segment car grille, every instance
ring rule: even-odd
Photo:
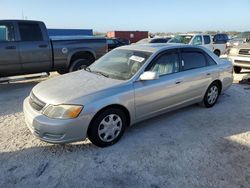
[[[239,60],[235,60],[235,63],[238,63],[244,65],[248,65],[249,66],[250,65],[250,61],[245,61]]]
[[[45,107],[46,103],[45,103],[40,100],[39,100],[32,92],[29,99],[29,102],[33,109],[38,110],[36,111],[40,111]]]
[[[243,55],[247,55],[250,56],[250,49],[240,49],[239,54]]]

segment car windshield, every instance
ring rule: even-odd
[[[170,40],[169,39],[169,43],[178,43],[189,44],[193,37],[192,35],[178,35],[176,36]]]
[[[147,60],[152,54],[153,53],[148,52],[131,50],[119,49],[115,49],[105,55],[87,68],[86,71],[87,71],[105,76],[110,78],[122,80],[127,80],[133,77]]]

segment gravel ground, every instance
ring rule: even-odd
[[[217,105],[210,109],[205,108],[195,105],[160,116],[128,128],[122,139],[114,146],[102,149],[94,146],[88,140],[66,145],[53,145],[40,141],[33,136],[25,125],[22,110],[22,102],[29,93],[33,86],[45,78],[6,84],[0,84],[0,187],[86,187],[150,187],[154,188],[161,187],[214,187],[230,187],[249,188],[250,182],[250,85],[244,84],[235,84],[224,94],[220,98]],[[248,73],[236,75],[236,82],[248,77]]]

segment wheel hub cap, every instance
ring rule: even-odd
[[[218,95],[219,92],[217,87],[216,86],[212,86],[214,87],[211,87],[208,93],[208,103],[210,104],[214,104],[216,102]]]
[[[103,119],[99,125],[98,130],[98,134],[100,139],[105,142],[110,142],[117,138],[121,131],[122,125],[122,121],[120,117],[118,115],[114,114],[110,114]]]

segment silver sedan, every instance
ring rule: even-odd
[[[203,103],[205,107],[212,107],[216,102],[220,94],[230,87],[233,81],[232,66],[230,62],[221,60],[211,52],[202,47],[171,44],[151,44],[147,45],[134,45],[121,47],[110,52],[98,60],[86,69],[47,80],[35,86],[30,95],[25,100],[23,105],[26,123],[33,134],[42,140],[52,143],[64,143],[83,140],[88,137],[92,143],[98,146],[103,147],[111,145],[117,142],[122,136],[126,127],[134,124],[138,122],[169,111],[196,103]]]

